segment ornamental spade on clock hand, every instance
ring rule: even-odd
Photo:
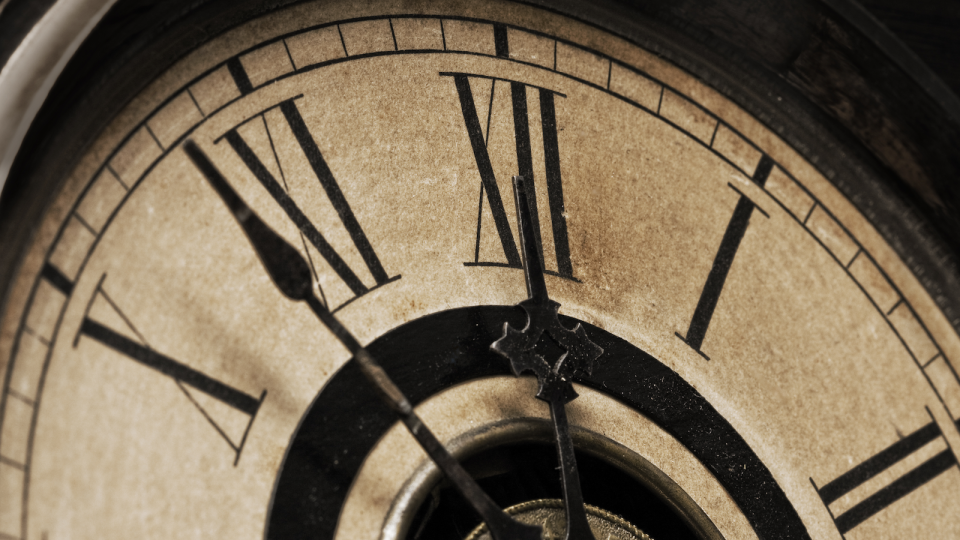
[[[267,272],[278,289],[291,300],[303,300],[320,320],[353,355],[366,379],[373,385],[385,403],[391,407],[424,450],[466,499],[486,524],[495,540],[541,540],[541,527],[517,522],[496,505],[475,481],[440,443],[415,413],[411,404],[378,363],[317,297],[312,290],[311,273],[307,262],[298,251],[264,223],[240,197],[194,141],[189,140],[184,143],[184,151],[225,203],[243,230]]]
[[[588,375],[604,350],[589,339],[580,324],[569,330],[561,324],[558,318],[560,304],[548,298],[539,247],[534,231],[531,213],[523,178],[516,175],[513,179],[526,282],[529,298],[517,304],[527,312],[529,324],[522,330],[518,330],[505,323],[503,336],[491,345],[491,349],[510,360],[513,372],[518,376],[526,372],[534,372],[539,382],[538,398],[549,403],[555,431],[564,495],[567,524],[565,540],[595,540],[589,526],[565,410],[565,404],[578,397],[570,381],[574,374]],[[545,333],[566,351],[551,365],[536,349]]]

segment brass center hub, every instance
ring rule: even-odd
[[[506,513],[524,523],[538,525],[543,528],[542,540],[560,540],[565,537],[566,525],[566,517],[563,501],[556,499],[539,499],[525,502],[505,509]],[[595,538],[607,540],[652,540],[650,536],[617,515],[597,507],[586,505],[587,517]],[[485,524],[481,524],[467,536],[465,540],[492,540]]]

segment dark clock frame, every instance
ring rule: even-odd
[[[960,100],[907,49],[851,0],[793,0],[778,2],[759,0],[652,0],[645,2],[622,0],[594,0],[590,2],[533,0],[526,2],[601,26],[691,72],[767,125],[823,173],[871,222],[917,276],[959,333],[960,329],[960,167]],[[28,132],[0,200],[0,306],[4,305],[22,257],[46,208],[87,144],[113,117],[103,111],[117,112],[150,81],[203,42],[251,18],[295,2],[288,0],[120,0],[89,36],[62,73]],[[0,62],[4,62],[53,0],[8,0],[0,14]]]
[[[956,330],[960,332],[960,179],[960,100],[927,66],[853,0],[680,0],[593,0],[532,0],[527,2],[606,28],[693,73],[762,121],[817,167],[867,217],[922,282]],[[62,72],[27,133],[0,199],[0,306],[5,304],[13,276],[43,213],[90,136],[103,128],[111,116],[102,111],[117,111],[155,77],[199,44],[254,16],[296,2],[289,0],[119,0],[89,35]],[[18,43],[56,0],[8,0],[0,4],[0,63],[6,63]]]

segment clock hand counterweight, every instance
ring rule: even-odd
[[[491,349],[509,359],[515,375],[530,371],[537,376],[539,383],[538,398],[549,403],[559,457],[567,521],[566,540],[595,540],[589,526],[564,404],[578,397],[569,379],[577,372],[589,375],[596,360],[604,351],[589,339],[581,325],[577,324],[572,330],[562,326],[557,316],[560,304],[548,298],[539,247],[534,231],[531,211],[523,178],[516,175],[513,179],[516,206],[522,246],[524,271],[529,298],[518,304],[528,313],[528,325],[522,330],[517,330],[505,323],[503,336],[491,345]],[[534,349],[545,333],[567,351],[552,366]]]
[[[317,298],[312,289],[312,276],[307,262],[297,250],[271,229],[252,211],[227,182],[220,172],[192,140],[184,142],[184,151],[222,199],[248,238],[265,269],[280,291],[291,300],[303,300],[320,320],[353,355],[365,377],[400,418],[419,444],[483,519],[495,540],[541,540],[541,528],[516,521],[497,506],[451,454],[440,443],[415,413],[411,404],[378,363],[354,337]]]

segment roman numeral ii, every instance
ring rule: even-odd
[[[945,443],[942,432],[936,422],[931,422],[899,440],[818,489],[811,477],[811,482],[833,518],[839,532],[844,535],[862,523],[918,489],[955,465],[957,461],[952,451]],[[879,489],[875,488],[857,503],[837,513],[830,507],[841,498],[888,470],[937,439],[941,439],[939,452],[935,447],[934,454]]]

